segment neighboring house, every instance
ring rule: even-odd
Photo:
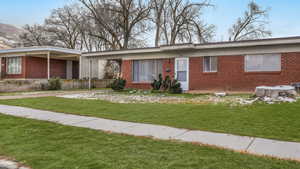
[[[61,48],[44,46],[46,47],[33,47],[17,48],[0,50],[0,79],[48,79],[52,77],[59,77],[63,79],[79,79],[79,60],[82,52],[76,50]]]
[[[256,86],[263,85],[286,85],[295,82],[300,82],[300,37],[291,37],[287,38],[279,38],[231,42],[226,42],[199,44],[182,44],[171,46],[164,46],[153,48],[134,49],[86,53],[82,55],[86,60],[90,59],[92,64],[102,60],[122,60],[122,75],[127,81],[127,88],[138,88],[147,89],[151,88],[150,83],[161,73],[164,77],[168,75],[179,80],[184,90],[214,90],[237,91],[249,91],[254,90]]]

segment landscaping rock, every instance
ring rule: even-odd
[[[215,96],[221,97],[225,97],[227,94],[224,92],[217,92],[219,93],[215,93]]]
[[[77,99],[89,99],[102,100],[109,101],[115,103],[121,103],[125,104],[130,103],[157,103],[166,104],[164,103],[171,104],[187,104],[185,103],[194,104],[204,104],[211,103],[215,104],[222,103],[237,103],[237,98],[241,98],[243,97],[235,96],[226,96],[226,93],[222,93],[218,94],[220,96],[210,95],[204,95],[192,97],[191,98],[182,96],[172,96],[161,93],[161,94],[152,95],[149,91],[145,91],[137,92],[133,93],[129,91],[129,94],[125,94],[117,93],[110,91],[98,91],[100,92],[91,93],[87,93],[75,94],[56,96],[59,97]]]
[[[149,103],[172,104],[214,104],[223,103],[228,104],[232,106],[239,105],[247,105],[252,104],[258,101],[266,102],[270,104],[278,102],[293,102],[297,100],[296,98],[284,96],[280,92],[276,98],[268,97],[275,94],[271,93],[267,96],[261,95],[261,97],[252,98],[245,96],[226,96],[226,93],[215,93],[215,95],[203,95],[191,97],[184,97],[184,95],[180,96],[179,95],[173,96],[167,95],[162,93],[160,94],[150,94],[149,92],[139,91],[133,93],[129,91],[128,94],[124,93],[119,93],[108,90],[105,91],[96,91],[93,93],[85,93],[64,95],[56,96],[59,97],[77,99],[103,100],[115,103],[120,103],[124,104],[133,103]],[[290,95],[289,93],[284,95]]]
[[[0,161],[0,169],[31,169],[23,166],[20,166],[18,163],[11,161],[3,159],[1,160]]]
[[[279,96],[288,97],[294,97],[298,94],[297,93],[294,86],[283,85],[281,86],[273,86],[275,87],[267,86],[261,86],[257,87],[255,91],[255,95],[258,97],[269,97],[275,99],[279,97]]]
[[[5,160],[0,160],[0,169],[17,169],[18,168],[17,164],[11,161]]]

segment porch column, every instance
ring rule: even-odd
[[[92,60],[90,57],[88,61],[89,61],[89,65],[88,63],[89,67],[89,89],[91,89],[91,84],[92,86],[91,82],[92,84],[91,80],[92,82]]]
[[[82,57],[80,54],[79,59],[79,79],[82,79],[82,69],[83,71],[82,66]]]
[[[50,78],[50,52],[48,52],[47,55],[47,77],[49,81]]]
[[[0,81],[2,78],[2,57],[0,57]]]

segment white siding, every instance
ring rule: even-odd
[[[91,78],[102,79],[104,78],[105,74],[105,68],[107,61],[102,59],[96,58],[91,58],[92,62],[91,67]],[[81,70],[81,78],[84,79],[89,78],[89,59],[85,57],[82,56],[81,61],[81,67],[80,72]]]

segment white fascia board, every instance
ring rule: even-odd
[[[130,54],[147,53],[159,52],[161,51],[160,48],[147,48],[143,49],[123,50],[107,51],[100,52],[86,53],[82,54],[83,57],[87,57],[100,56],[104,56],[121,55]]]
[[[195,45],[193,44],[188,44],[184,45],[178,45],[168,46],[164,46],[160,47],[161,51],[169,51],[184,50],[191,50],[195,49]]]
[[[18,48],[14,48],[10,49],[0,50],[0,54],[18,53],[22,53],[37,52],[47,51],[52,52],[58,52],[72,54],[81,55],[81,51],[71,49],[55,47],[47,46],[41,46],[39,47],[30,47]]]
[[[256,40],[243,41],[231,42],[222,42],[203,44],[187,44],[168,46],[163,46],[156,48],[133,49],[125,50],[105,51],[101,52],[87,53],[85,53],[81,56],[92,57],[125,57],[131,54],[142,54],[140,55],[152,53],[167,52],[172,52],[180,51],[185,52],[192,51],[211,50],[218,49],[235,50],[235,48],[252,47],[270,46],[291,45],[300,45],[300,37],[295,37],[297,38],[280,38]]]
[[[226,42],[222,43],[200,44],[195,46],[195,49],[206,49],[223,48],[229,48],[242,47],[259,46],[279,45],[296,44],[300,44],[300,38],[298,39],[277,39],[261,40],[257,40],[242,42],[244,41],[238,42],[240,41],[234,42],[229,42],[231,43]]]

